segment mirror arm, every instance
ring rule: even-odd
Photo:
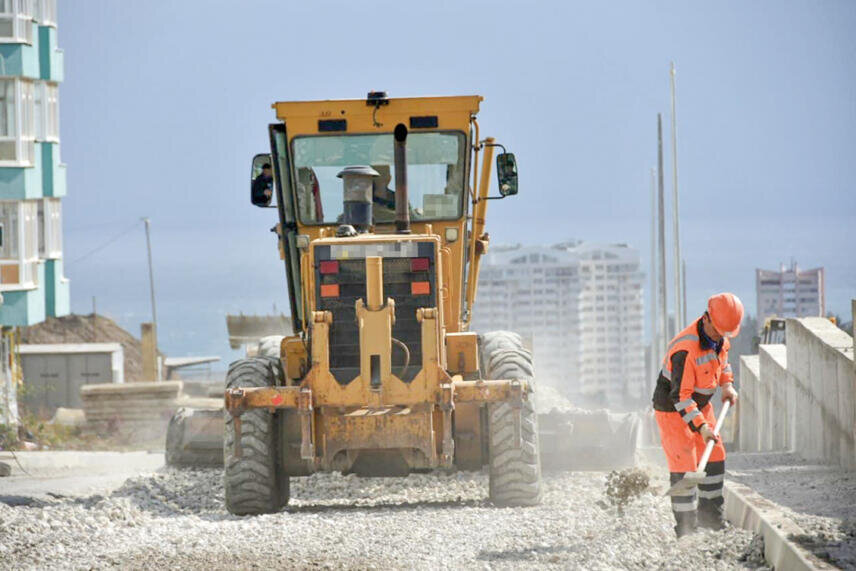
[[[497,147],[501,148],[503,153],[507,153],[506,149],[503,144],[492,142],[488,142],[488,138],[478,143],[478,149],[482,149],[485,147]],[[475,196],[472,204],[476,204],[482,200],[493,200],[506,198],[506,196],[499,195],[501,196],[485,196],[483,197]]]
[[[503,144],[497,143],[488,143],[486,139],[480,143],[481,148],[482,147],[497,147],[501,148],[503,153],[507,153],[507,151]]]

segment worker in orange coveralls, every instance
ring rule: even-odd
[[[714,437],[715,416],[710,401],[717,388],[721,386],[722,402],[729,401],[734,405],[738,397],[733,385],[732,366],[728,363],[729,339],[738,335],[744,312],[743,305],[737,296],[731,293],[721,293],[710,297],[704,314],[676,336],[669,344],[657,382],[653,398],[653,406],[670,472],[670,479],[673,484],[682,479],[685,473],[696,471],[707,441],[717,440],[705,469],[706,476],[698,487],[698,499],[694,488],[684,496],[672,496],[672,508],[676,521],[676,533],[678,537],[691,533],[699,526],[720,530],[723,525],[723,485],[725,469],[725,449],[718,437]]]

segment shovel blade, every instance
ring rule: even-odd
[[[681,496],[686,495],[706,477],[706,472],[703,471],[687,472],[683,478],[670,487],[664,496]]]

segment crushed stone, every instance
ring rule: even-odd
[[[63,497],[34,506],[0,504],[0,569],[62,569],[243,568],[267,566],[278,568],[459,568],[512,569],[523,567],[556,569],[677,568],[732,569],[737,568],[763,568],[763,547],[751,533],[730,527],[720,532],[704,531],[676,541],[668,500],[662,497],[666,481],[652,481],[652,488],[624,507],[624,516],[604,500],[606,473],[546,474],[544,503],[534,508],[496,508],[488,502],[486,473],[415,474],[405,478],[367,478],[326,473],[292,479],[292,501],[283,512],[243,518],[227,514],[223,502],[222,472],[218,469],[167,469],[130,480],[107,496]]]

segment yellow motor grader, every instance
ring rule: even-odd
[[[481,139],[477,117],[481,96],[390,98],[383,92],[371,92],[366,99],[274,103],[277,121],[269,126],[271,152],[253,158],[251,199],[255,206],[277,208],[279,222],[275,229],[287,280],[294,334],[283,339],[278,356],[261,355],[232,362],[226,379],[224,456],[226,506],[234,515],[276,512],[289,501],[289,479],[319,471],[337,471],[365,476],[405,476],[412,472],[489,467],[489,495],[494,504],[515,506],[536,505],[541,498],[541,474],[533,388],[533,359],[517,334],[506,332],[479,334],[468,330],[476,296],[480,259],[488,247],[485,219],[488,200],[517,194],[516,158],[491,138]],[[500,194],[488,196],[494,160]]]

